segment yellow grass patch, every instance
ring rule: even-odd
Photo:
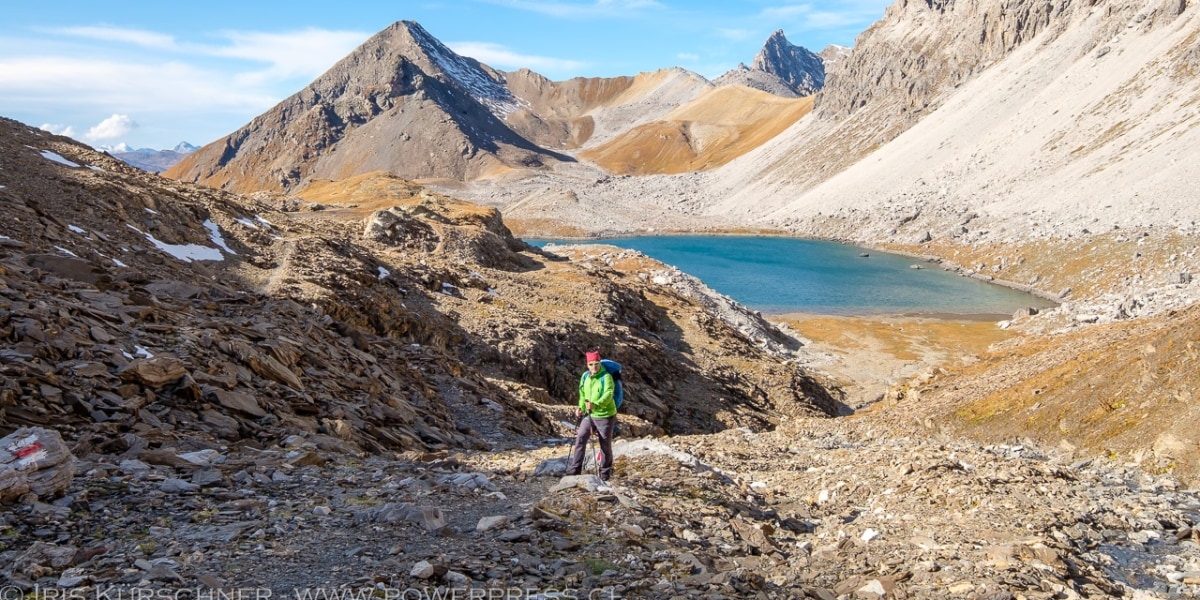
[[[796,99],[782,98],[741,86],[728,86],[714,89],[670,113],[664,120],[641,125],[598,147],[580,153],[581,157],[593,161],[610,172],[624,174],[668,174],[710,169],[720,166],[757,147],[779,134],[812,110],[812,97]]]
[[[984,353],[992,344],[1014,337],[1013,333],[1003,330],[990,321],[951,320],[926,317],[885,316],[873,317],[853,317],[819,316],[804,318],[788,318],[784,320],[806,338],[849,354],[869,348],[900,360],[918,360],[930,351],[961,357]]]
[[[1031,439],[1053,446],[1065,441],[1089,454],[1105,452],[1180,469],[1181,474],[1200,475],[1200,449],[1194,424],[1200,412],[1196,390],[1200,388],[1200,306],[1156,317],[1087,328],[1075,333],[1022,339],[1020,343],[1005,344],[973,364],[944,369],[941,375],[915,388],[923,409],[935,408],[930,416],[948,428],[988,441]]]

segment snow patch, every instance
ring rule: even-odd
[[[210,230],[211,235],[210,237],[217,246],[230,254],[236,255],[238,253],[235,252],[226,245],[224,241],[218,225],[210,220],[204,220],[204,226]]]
[[[45,158],[54,162],[62,164],[70,167],[77,168],[82,166],[73,162],[54,152],[46,150],[42,150],[41,155]]]
[[[221,261],[225,258],[218,249],[194,244],[185,244],[181,245],[169,244],[156,239],[151,234],[141,231],[132,225],[126,224],[129,228],[144,236],[159,249],[185,262],[191,262],[195,260],[205,260]]]
[[[521,104],[502,84],[495,81],[469,60],[456,53],[418,26],[410,25],[409,30],[443,72],[487,108],[495,116],[502,119],[510,112],[520,109]]]

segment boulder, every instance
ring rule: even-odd
[[[35,427],[20,429],[0,440],[0,502],[7,502],[29,493],[42,497],[60,496],[69,486],[75,473],[75,458],[65,444],[57,431]]]

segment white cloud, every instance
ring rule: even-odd
[[[69,36],[104,41],[122,42],[144,47],[158,49],[174,49],[178,46],[172,36],[143,30],[98,26],[91,27],[80,27],[64,28],[48,30],[48,32]]]
[[[38,38],[18,39],[0,35],[0,106],[23,107],[10,117],[46,123],[48,130],[92,143],[113,138],[117,122],[104,118],[110,115],[139,115],[145,126],[137,129],[137,135],[160,135],[167,127],[165,119],[178,120],[181,113],[205,136],[217,136],[244,121],[246,116],[260,113],[315,79],[369,37],[369,33],[307,29],[290,33],[223,32],[200,43],[191,43],[149,31],[108,27],[42,29]],[[160,139],[143,145],[164,144]],[[88,127],[103,119],[106,124]]]
[[[492,67],[510,70],[521,68],[528,68],[534,71],[573,71],[583,67],[585,63],[572,60],[521,54],[513,51],[502,45],[484,42],[457,42],[448,45],[455,52],[463,56],[468,56]]]
[[[127,115],[115,114],[92,127],[83,136],[86,141],[96,141],[109,140],[122,137],[126,135],[138,127],[137,123]]]
[[[698,54],[690,53],[677,53],[677,58],[683,61],[688,62],[698,62],[701,58]]]
[[[65,125],[45,123],[38,128],[50,133],[75,138],[75,131],[72,125]]]
[[[762,36],[760,31],[754,29],[740,28],[717,28],[717,36],[734,41],[743,41],[751,39],[756,39]]]
[[[763,9],[759,15],[762,18],[778,20],[787,19],[792,19],[810,14],[814,11],[814,7],[810,4],[805,3],[803,4],[792,4],[783,6],[771,7]]]
[[[852,11],[826,11],[816,10],[810,5],[795,5],[764,10],[761,15],[764,19],[777,22],[794,22],[802,29],[829,29],[841,27],[863,21],[863,16],[859,13]]]
[[[310,28],[304,30],[286,33],[270,33],[229,31],[224,34],[230,42],[228,46],[195,47],[189,48],[197,53],[211,56],[244,60],[269,64],[267,69],[240,74],[238,78],[239,84],[248,85],[297,77],[313,79],[327,70],[370,37],[369,33],[350,31],[333,31]]]
[[[554,17],[567,18],[620,17],[629,16],[632,12],[648,9],[660,9],[665,8],[663,4],[655,0],[597,0],[589,4],[577,4],[555,1],[523,0],[483,0],[490,3]]]
[[[165,61],[156,53],[127,56],[64,53],[57,47],[27,44],[20,54],[0,55],[0,102],[26,105],[93,106],[126,112],[146,112],[168,106],[185,112],[198,109],[252,111],[269,107],[300,86],[324,72],[370,36],[366,33],[312,29],[282,34],[224,32],[229,44],[221,45],[180,44],[170,36],[137,30],[97,27],[52,30],[59,34],[173,50],[178,58]],[[240,61],[231,65],[213,63],[214,58]]]
[[[268,90],[238,87],[226,73],[177,62],[150,64],[72,57],[29,57],[0,60],[0,94],[7,102],[29,106],[41,106],[50,109],[81,106],[135,113],[159,111],[168,106],[180,112],[203,110],[255,110],[271,106],[281,98]]]
[[[819,7],[809,3],[799,3],[773,7],[763,9],[758,16],[760,20],[778,23],[792,22],[802,30],[814,30],[835,29],[872,23],[883,15],[884,10],[891,0],[860,0],[856,1],[823,4]]]

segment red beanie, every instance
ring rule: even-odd
[[[597,351],[590,351],[586,353],[586,361],[589,363],[595,362],[599,362],[601,359],[600,353]]]

